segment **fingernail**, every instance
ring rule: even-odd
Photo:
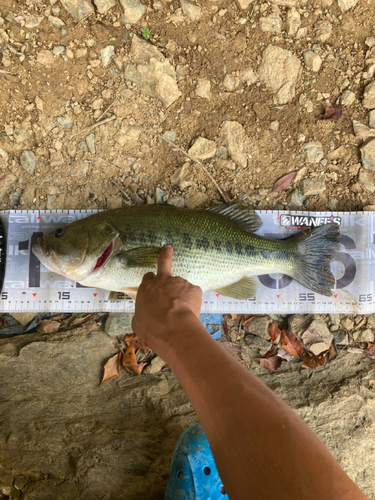
[[[173,248],[171,244],[167,244],[163,247],[166,248]]]

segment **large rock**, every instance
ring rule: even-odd
[[[302,68],[299,59],[288,50],[283,49],[277,46],[269,45],[262,54],[262,59],[257,71],[261,81],[269,87],[276,93],[275,100],[277,104],[284,104],[290,102],[293,98],[295,94],[295,87],[302,74]]]
[[[151,96],[159,99],[163,104],[167,108],[181,96],[181,93],[177,86],[175,70],[166,58],[159,52],[157,48],[134,35],[132,42],[130,54],[131,63],[126,66],[125,71],[125,77],[138,85],[140,89]]]
[[[91,0],[61,0],[61,3],[64,8],[72,17],[76,22],[80,21],[86,17],[94,13],[94,9],[90,1]]]
[[[173,374],[132,376],[123,370],[120,376],[98,388],[104,362],[116,353],[113,340],[101,331],[89,333],[82,328],[52,335],[34,333],[0,340],[0,449],[0,491],[9,498],[31,500],[60,500],[109,498],[114,500],[163,499],[173,450],[179,435],[197,419],[192,407]],[[340,352],[338,359],[326,366],[315,370],[303,369],[300,361],[284,362],[276,373],[271,373],[252,362],[252,371],[295,410],[326,444],[344,468],[369,498],[373,498],[375,479],[374,423],[375,405],[371,390],[375,382],[375,363],[364,356]]]

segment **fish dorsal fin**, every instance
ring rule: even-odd
[[[161,248],[157,247],[140,247],[119,253],[116,257],[121,262],[124,267],[147,267],[156,266],[158,257],[160,253]]]
[[[259,286],[259,280],[255,277],[244,277],[239,281],[225,287],[214,290],[215,292],[225,296],[240,300],[251,298],[255,296]]]
[[[207,208],[206,210],[222,216],[237,223],[240,226],[247,232],[255,232],[261,227],[262,223],[260,217],[252,210],[248,209],[238,202],[232,202]]]

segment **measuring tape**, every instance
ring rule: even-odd
[[[282,239],[290,236],[299,230],[330,223],[340,224],[341,246],[330,266],[337,281],[332,297],[325,297],[310,291],[286,275],[263,275],[259,277],[260,286],[255,298],[244,300],[236,300],[211,292],[203,293],[202,313],[240,313],[259,314],[282,313],[288,314],[303,313],[375,313],[374,281],[375,277],[375,232],[373,212],[310,212],[256,211],[264,223],[257,234],[272,239]],[[0,312],[97,312],[101,311],[134,312],[135,301],[122,294],[117,294],[117,300],[110,300],[109,291],[85,287],[46,269],[31,251],[38,238],[51,232],[60,227],[98,212],[97,210],[73,210],[67,211],[48,210],[44,211],[0,211],[1,226],[0,231]]]

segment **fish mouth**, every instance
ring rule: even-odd
[[[111,255],[113,250],[114,244],[113,240],[112,240],[97,260],[95,265],[92,271],[92,273],[100,271],[103,267]]]

